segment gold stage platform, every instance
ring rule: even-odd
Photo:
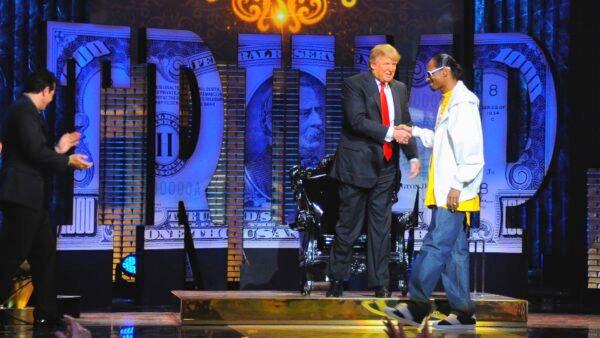
[[[383,306],[393,306],[408,299],[398,293],[389,298],[373,298],[373,292],[358,292],[346,291],[343,298],[326,298],[324,292],[315,291],[309,296],[303,296],[298,292],[266,291],[173,291],[172,293],[181,300],[180,315],[182,325],[333,325],[381,325],[384,318]],[[490,294],[473,294],[472,298],[476,304],[476,314],[479,327],[523,327],[527,325],[528,306],[527,301],[513,298]],[[442,318],[441,313],[448,313],[449,306],[444,294],[433,294],[433,300],[436,310],[431,319]]]
[[[34,307],[14,308],[6,308],[0,307],[0,318],[4,318],[6,324],[11,325],[19,325],[27,323],[33,323],[33,313]]]

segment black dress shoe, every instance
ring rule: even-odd
[[[380,298],[387,298],[391,297],[391,292],[389,291],[387,287],[383,286],[379,287],[375,290],[375,297]]]
[[[342,281],[332,280],[330,283],[330,287],[326,294],[326,297],[342,297],[343,293],[343,283]]]

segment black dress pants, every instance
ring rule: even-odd
[[[56,234],[49,224],[48,211],[43,209],[34,209],[6,202],[2,207],[3,213],[3,221],[0,227],[0,301],[5,301],[11,294],[11,287],[12,281],[19,267],[26,258],[30,264],[37,305],[34,311],[34,318],[56,318],[57,313],[55,271],[56,259]]]
[[[336,225],[335,238],[330,254],[328,274],[331,279],[341,281],[348,277],[353,251],[353,246],[366,224],[367,234],[367,260],[368,288],[389,287],[389,258],[391,247],[391,199],[394,192],[393,185],[396,174],[397,166],[390,161],[384,165],[375,186],[369,189],[359,187],[341,182],[339,189],[340,204],[339,211],[339,219]]]

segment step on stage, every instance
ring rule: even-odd
[[[381,326],[384,318],[383,308],[409,300],[398,293],[389,298],[373,298],[373,292],[345,291],[343,298],[326,298],[325,292],[313,291],[310,296],[303,296],[298,292],[266,291],[173,291],[172,293],[180,299],[180,311],[181,325],[283,325],[287,324],[304,325],[374,325]],[[528,305],[526,300],[519,299],[490,294],[471,294],[476,304],[477,325],[481,327],[523,327],[527,326]],[[430,319],[436,319],[449,311],[449,305],[444,293],[432,295],[436,311]]]

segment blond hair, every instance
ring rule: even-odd
[[[390,58],[396,62],[400,61],[401,56],[394,46],[387,44],[378,44],[371,49],[369,60],[370,63],[374,63],[377,58],[382,55]]]

